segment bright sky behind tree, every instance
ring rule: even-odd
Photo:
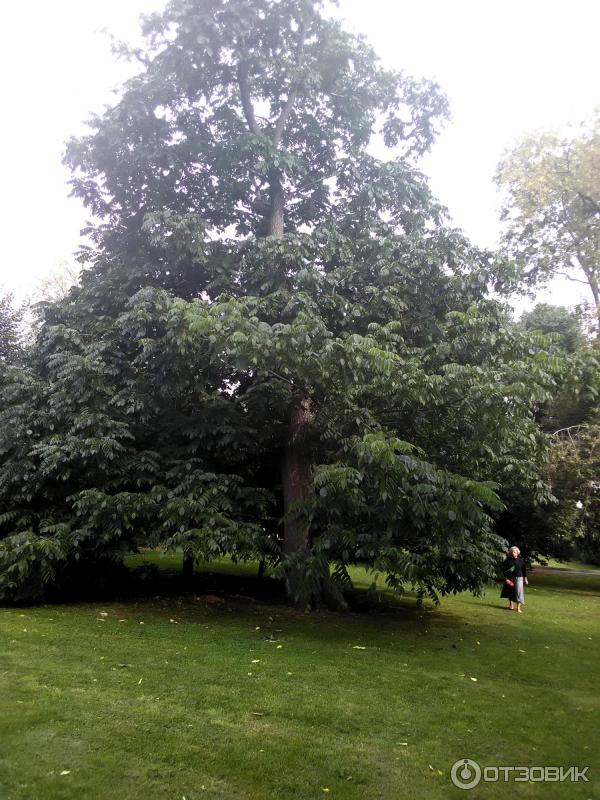
[[[498,240],[500,199],[492,178],[503,151],[526,131],[563,127],[589,117],[600,103],[600,51],[596,43],[600,22],[600,4],[591,0],[441,0],[394,0],[341,0],[335,14],[344,18],[349,29],[365,35],[387,66],[438,80],[449,97],[452,119],[421,166],[430,177],[433,191],[450,210],[455,224],[464,229],[476,244],[493,247]],[[34,290],[42,277],[63,262],[72,260],[86,216],[78,200],[68,198],[68,173],[60,162],[65,139],[84,130],[83,122],[113,99],[112,92],[133,68],[114,59],[104,29],[129,42],[137,40],[139,14],[162,9],[164,0],[34,0],[28,3],[12,3],[2,11],[5,35],[0,57],[2,71],[4,122],[0,130],[3,159],[3,190],[0,208],[3,232],[0,285],[22,299]],[[561,279],[539,298],[549,302],[573,304],[587,295],[584,287]]]

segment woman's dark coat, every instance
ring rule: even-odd
[[[502,571],[505,581],[501,593],[501,598],[505,598],[513,602],[517,602],[517,590],[515,578],[519,577],[526,578],[526,566],[524,561],[520,556],[516,558],[508,556],[502,565]],[[515,585],[510,587],[506,582],[506,578],[512,580]]]

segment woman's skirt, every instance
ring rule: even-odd
[[[524,603],[524,580],[521,576],[513,579],[514,586],[510,586],[505,582],[501,591],[501,598],[505,598],[512,602]]]
[[[515,588],[516,602],[523,604],[524,602],[524,577],[516,577],[515,580]]]

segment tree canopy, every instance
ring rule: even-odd
[[[437,85],[384,70],[363,38],[350,36],[312,0],[173,0],[162,14],[144,20],[145,48],[124,52],[142,65],[113,106],[92,119],[90,134],[70,141],[65,157],[73,172],[73,189],[93,215],[81,282],[66,297],[46,304],[27,368],[7,369],[0,383],[0,597],[39,597],[80,562],[153,544],[177,548],[198,561],[223,554],[272,562],[296,603],[343,605],[350,564],[361,564],[399,590],[412,585],[420,595],[480,589],[494,575],[503,539],[494,532],[494,517],[515,493],[535,504],[550,499],[550,486],[539,478],[547,446],[535,412],[561,388],[571,357],[551,336],[517,327],[491,292],[511,282],[511,267],[492,253],[474,248],[449,222],[416,166],[446,112],[446,102]],[[375,135],[392,148],[389,160],[376,159],[368,150]]]

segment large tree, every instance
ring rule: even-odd
[[[92,120],[90,135],[69,142],[66,159],[73,170],[73,189],[94,215],[81,285],[45,310],[31,370],[6,375],[2,451],[0,591],[15,596],[29,579],[39,593],[45,581],[59,581],[65,564],[93,553],[124,550],[148,542],[179,546],[196,559],[227,551],[237,557],[264,557],[277,564],[295,601],[341,603],[350,564],[362,563],[398,588],[411,583],[422,593],[479,590],[493,573],[502,541],[494,534],[492,515],[516,487],[538,502],[549,496],[539,475],[545,444],[535,422],[535,409],[555,392],[567,358],[540,334],[519,332],[487,292],[504,284],[503,262],[472,247],[445,219],[413,162],[430,144],[447,105],[437,86],[382,69],[370,47],[324,15],[315,0],[176,0],[145,22],[146,48],[128,53],[143,65],[113,106]],[[368,153],[375,134],[396,151],[384,162]]]
[[[594,311],[600,330],[600,117],[596,117],[591,123],[582,127],[578,136],[564,137],[551,133],[527,136],[505,156],[497,170],[497,182],[506,191],[502,217],[507,222],[505,241],[508,251],[524,265],[524,279],[532,284],[541,283],[558,274],[588,286],[593,299]]]

